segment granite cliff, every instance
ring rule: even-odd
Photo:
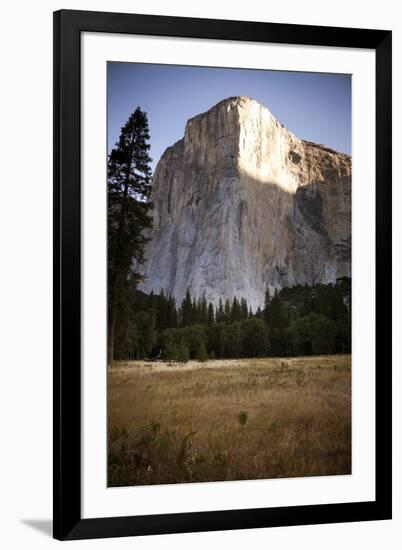
[[[248,97],[231,97],[220,102],[207,112],[187,121],[184,137],[165,151],[155,170],[153,187],[154,223],[143,269],[146,278],[140,288],[145,291],[172,293],[179,304],[188,286],[193,296],[202,296],[216,304],[219,298],[245,297],[254,310],[263,303],[265,290],[294,285],[335,282],[338,277],[351,276],[351,157],[323,146],[300,139],[278,122],[266,107]]]

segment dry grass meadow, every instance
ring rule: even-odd
[[[138,361],[114,363],[108,373],[108,486],[116,486],[309,476],[351,474],[351,357],[346,355],[278,359],[274,358],[209,361],[205,363],[190,362],[184,365]]]

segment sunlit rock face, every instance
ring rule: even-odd
[[[179,304],[187,289],[195,296],[204,296],[215,304],[222,298],[245,297],[253,310],[262,305],[266,287],[273,289],[291,285],[335,282],[338,277],[351,276],[351,157],[320,145],[299,139],[276,120],[267,108],[251,98],[233,97],[222,101],[207,112],[190,119],[187,123],[184,137],[164,152],[156,168],[153,188],[154,224],[143,270],[146,277],[140,288],[145,291],[172,293]]]

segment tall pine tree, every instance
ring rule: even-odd
[[[193,304],[189,288],[187,288],[185,296],[182,302],[180,311],[181,321],[181,325],[184,326],[192,324],[194,315],[193,308]]]
[[[269,324],[270,320],[270,313],[271,297],[269,288],[267,285],[264,298],[264,304],[263,317],[267,324]]]
[[[108,357],[110,362],[114,357],[115,336],[118,330],[117,324],[128,322],[125,314],[127,302],[141,278],[137,268],[144,260],[144,251],[147,240],[143,231],[152,226],[150,194],[152,182],[150,165],[151,159],[148,153],[150,148],[147,116],[138,106],[121,130],[119,141],[109,155],[108,164]]]

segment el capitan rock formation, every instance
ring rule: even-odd
[[[299,139],[276,120],[266,107],[248,97],[231,97],[220,102],[207,112],[190,119],[187,123],[184,137],[165,151],[156,168],[153,183],[154,223],[143,269],[146,278],[139,288],[146,292],[165,290],[165,294],[171,293],[180,304],[188,287],[194,296],[202,296],[216,304],[220,298],[245,297],[253,310],[263,304],[266,286],[272,289],[295,285],[335,282],[338,277],[351,276],[351,157],[320,145]]]

